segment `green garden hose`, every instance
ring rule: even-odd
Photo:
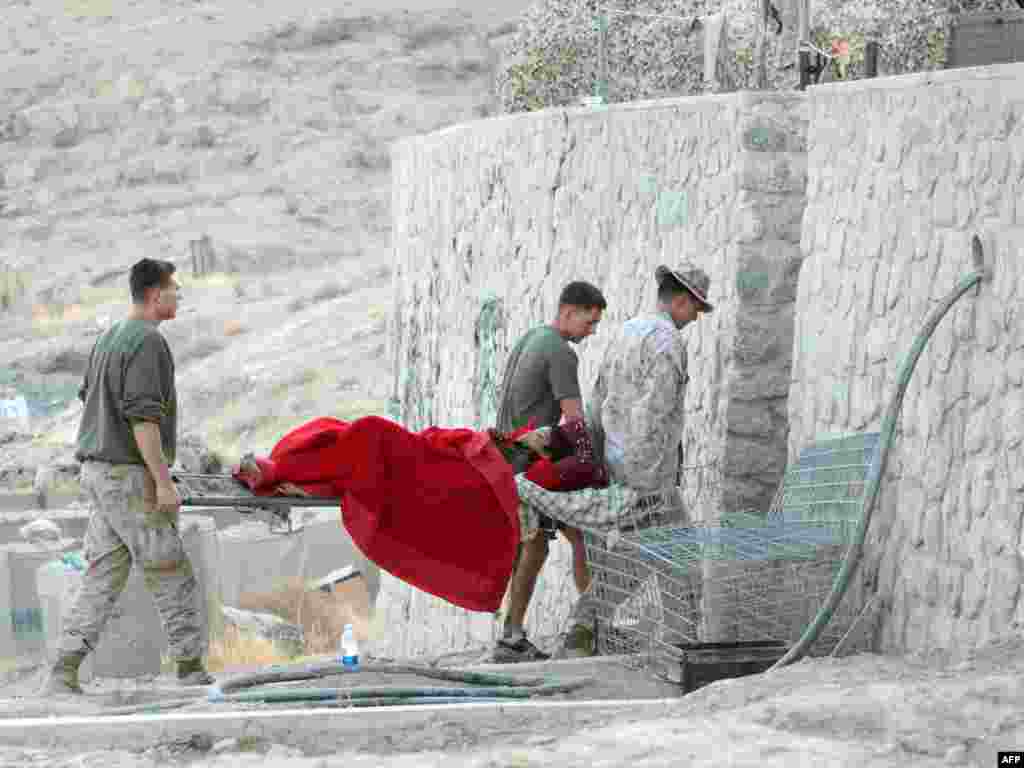
[[[448,698],[469,699],[473,698],[504,699],[526,699],[536,695],[545,695],[569,692],[585,685],[586,680],[571,683],[546,685],[524,689],[501,687],[470,689],[472,688],[368,687],[338,688],[266,688],[225,695],[222,700],[231,703],[270,703],[316,701],[337,701],[341,702],[382,698],[398,701],[425,698]]]
[[[536,677],[528,678],[492,673],[412,665],[373,663],[362,665],[355,673],[337,662],[270,667],[259,672],[235,677],[203,690],[204,696],[177,699],[106,710],[105,715],[153,714],[208,703],[249,703],[324,702],[320,706],[355,707],[386,706],[410,704],[438,704],[473,700],[490,702],[570,692],[591,683],[588,678],[563,684],[554,678]],[[452,682],[457,682],[483,687],[477,688],[446,688],[375,686],[328,688],[270,688],[237,693],[242,690],[271,684],[315,679],[335,675],[351,675],[360,673],[409,674]]]
[[[370,673],[409,674],[445,681],[487,686],[538,686],[546,682],[544,678],[520,678],[507,675],[412,665],[370,663],[361,665],[357,673]],[[331,675],[348,675],[355,674],[337,662],[271,667],[262,671],[229,679],[216,686],[222,694],[228,694],[244,688],[282,682],[290,682],[320,678]]]
[[[894,391],[887,406],[881,429],[881,437],[875,449],[868,473],[860,520],[852,541],[833,583],[832,590],[813,621],[806,628],[802,636],[771,669],[784,667],[802,658],[831,619],[835,610],[845,593],[862,555],[864,541],[878,494],[890,448],[894,440],[896,427],[904,396],[917,361],[938,324],[957,300],[986,277],[985,271],[980,269],[961,280],[954,289],[930,314],[917,336],[898,373]],[[980,267],[980,241],[974,237],[975,266]]]

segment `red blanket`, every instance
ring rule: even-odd
[[[343,523],[357,546],[369,559],[407,583],[471,611],[495,612],[500,606],[513,567],[519,540],[518,497],[511,469],[486,432],[432,427],[416,434],[387,419],[371,416],[347,422],[331,418],[317,418],[287,433],[275,446],[268,458],[256,458],[262,474],[258,485],[248,483],[256,495],[270,495],[278,484],[288,481],[315,496],[341,497]]]

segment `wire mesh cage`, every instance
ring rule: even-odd
[[[686,649],[709,643],[749,644],[771,642],[787,648],[799,638],[827,597],[858,524],[867,473],[878,441],[877,432],[817,443],[802,452],[797,466],[787,472],[768,514],[726,513],[711,521],[685,526],[657,525],[633,531],[583,531],[592,578],[588,596],[596,608],[597,649],[601,654],[623,656],[631,666],[645,667],[656,674],[674,679]],[[845,598],[810,650],[815,655],[829,652],[848,630],[858,614],[853,601]]]

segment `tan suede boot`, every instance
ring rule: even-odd
[[[83,694],[79,681],[79,669],[87,653],[80,652],[67,654],[61,654],[51,669],[48,679],[41,691],[42,696]]]

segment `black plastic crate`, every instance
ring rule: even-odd
[[[787,651],[786,644],[775,641],[749,641],[741,642],[701,643],[677,645],[682,654],[680,675],[684,693],[689,693],[703,686],[721,679],[736,678],[764,672],[777,662]]]

